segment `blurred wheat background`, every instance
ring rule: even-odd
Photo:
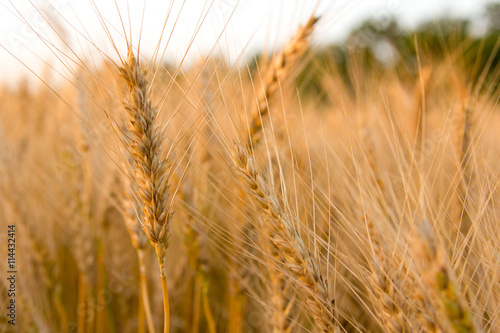
[[[401,28],[396,21],[363,23],[342,44],[325,46],[313,43],[328,22],[314,12],[287,36],[288,42],[235,64],[210,54],[183,68],[162,60],[163,48],[142,50],[139,37],[127,30],[127,14],[123,12],[121,38],[109,34],[109,42],[117,49],[107,52],[94,45],[97,57],[78,57],[56,45],[74,31],[60,31],[56,19],[43,15],[55,33],[48,45],[64,65],[62,71],[47,65],[35,73],[42,85],[26,79],[0,86],[0,241],[2,310],[6,307],[6,225],[16,225],[17,266],[17,325],[11,326],[1,310],[0,332],[441,332],[500,332],[500,158],[499,57],[500,5],[485,7],[485,30],[475,34],[468,19],[443,19],[426,23],[410,31]],[[110,29],[104,13],[98,12],[104,30]]]

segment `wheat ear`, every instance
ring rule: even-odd
[[[123,103],[127,118],[129,152],[133,161],[130,171],[137,190],[136,194],[141,203],[143,216],[142,228],[155,249],[159,262],[164,304],[164,332],[169,332],[169,305],[165,264],[166,250],[170,244],[171,232],[171,223],[173,212],[169,198],[169,191],[170,169],[165,159],[161,156],[164,139],[163,133],[156,123],[157,117],[157,112],[149,97],[150,83],[135,57],[131,46],[128,46],[127,60],[121,63],[120,76],[127,86],[128,93]]]
[[[250,112],[252,117],[249,127],[249,135],[248,144],[251,146],[258,142],[258,136],[262,128],[262,118],[269,112],[268,101],[276,92],[280,88],[280,83],[293,66],[297,59],[302,55],[309,45],[308,38],[314,30],[315,23],[319,20],[319,17],[311,16],[306,24],[298,29],[296,35],[291,39],[280,53],[272,59],[271,66],[265,75],[261,90],[258,92],[256,103]]]
[[[266,230],[271,241],[284,261],[285,268],[291,277],[295,277],[297,282],[295,286],[300,295],[305,299],[309,310],[321,332],[332,332],[336,327],[333,307],[329,297],[329,287],[313,257],[306,247],[301,236],[296,229],[297,218],[284,209],[281,205],[274,191],[258,173],[252,156],[247,149],[238,143],[233,154],[233,161],[239,174],[239,179],[266,223]]]

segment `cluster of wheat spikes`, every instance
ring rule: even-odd
[[[471,81],[460,66],[464,45],[458,45],[443,61],[425,55],[399,69],[373,67],[362,52],[351,51],[341,71],[331,53],[319,59],[309,45],[320,19],[313,14],[272,57],[241,68],[210,57],[189,69],[164,67],[143,55],[128,35],[124,57],[115,63],[110,56],[102,67],[78,58],[79,70],[68,70],[74,77],[66,84],[52,84],[48,76],[39,88],[30,88],[27,81],[0,90],[0,229],[16,224],[19,271],[16,327],[0,317],[0,332],[160,332],[348,332],[500,332],[500,175],[499,96],[482,81]],[[65,64],[74,60],[68,52],[59,54]],[[500,76],[499,68],[488,68],[496,79]],[[8,285],[2,277],[2,300]]]

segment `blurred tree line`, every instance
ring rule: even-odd
[[[450,60],[462,68],[472,89],[493,94],[498,93],[500,73],[500,4],[488,4],[482,16],[472,21],[468,19],[446,18],[430,21],[411,31],[403,29],[395,20],[365,22],[352,32],[344,43],[314,50],[306,69],[298,78],[298,84],[305,93],[322,94],[321,76],[326,67],[339,73],[349,87],[354,88],[356,78],[352,74],[352,68],[361,66],[368,70],[382,73],[388,70],[395,71],[400,78],[414,80],[418,72],[418,61],[424,66],[438,64],[442,61]],[[478,26],[483,29],[477,31]]]

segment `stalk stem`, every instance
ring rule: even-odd
[[[198,273],[195,277],[194,293],[193,298],[193,311],[192,324],[192,328],[191,333],[195,333],[199,331],[199,321],[200,313],[201,285],[201,278]]]
[[[216,327],[215,322],[213,316],[211,312],[208,296],[208,293],[204,292],[203,295],[202,299],[204,312],[207,323],[208,332],[211,333],[216,333]]]
[[[142,296],[144,313],[146,318],[148,329],[150,333],[156,333],[155,328],[153,320],[148,293],[146,273],[146,269],[144,257],[144,250],[140,249],[137,249],[138,259],[139,259],[140,279],[141,292]]]
[[[170,314],[169,303],[167,283],[165,265],[165,249],[157,246],[156,251],[158,258],[159,263],[161,280],[162,284],[162,289],[164,308],[164,333],[169,333],[170,323]]]
[[[78,297],[77,318],[78,316],[77,325],[77,332],[79,333],[83,333],[85,332],[86,310],[86,290],[87,288],[86,283],[86,279],[83,273],[79,273]]]
[[[140,333],[147,333],[146,330],[146,324],[145,315],[144,302],[142,294],[142,291],[139,296],[138,316],[138,323],[137,332]]]

